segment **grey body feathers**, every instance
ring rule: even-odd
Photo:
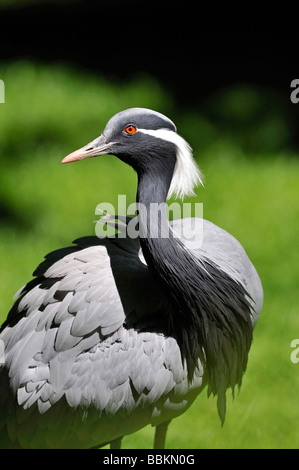
[[[206,384],[203,367],[199,360],[191,382],[176,339],[164,334],[164,326],[170,306],[167,298],[145,264],[138,240],[100,240],[93,236],[77,240],[77,245],[50,253],[35,272],[35,277],[19,295],[0,334],[0,338],[5,344],[4,364],[0,368],[0,447],[66,448],[91,447],[109,442],[123,435],[131,433],[148,424],[156,425],[179,415],[190,405]],[[203,227],[203,245],[193,251],[193,256],[211,260],[222,270],[242,284],[248,293],[251,305],[252,324],[255,325],[262,306],[263,294],[259,277],[241,245],[229,234],[210,222],[198,220],[198,231]],[[173,222],[174,230],[184,223],[188,234],[189,219]],[[188,247],[187,237],[182,242]]]

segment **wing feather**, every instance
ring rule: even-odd
[[[155,421],[159,420],[164,409],[163,403],[186,378],[187,371],[181,361],[179,348],[175,340],[160,333],[169,305],[167,299],[138,255],[139,248],[131,242],[123,245],[120,240],[109,242],[87,236],[75,246],[50,253],[35,271],[36,278],[24,286],[18,293],[18,297],[0,333],[0,338],[5,344],[5,364],[0,370],[0,382],[1,396],[8,400],[17,400],[20,408],[11,407],[12,401],[8,401],[8,408],[1,407],[0,434],[4,424],[10,431],[10,438],[34,447],[57,442],[57,431],[61,420],[63,437],[67,439],[68,426],[74,421],[78,424],[72,426],[72,437],[75,432],[79,442],[91,433],[82,426],[81,412],[79,420],[72,414],[64,429],[62,415],[70,410],[88,409],[91,405],[98,411],[95,419],[90,412],[90,420],[96,419],[94,444],[98,444],[100,426],[104,442],[110,438],[106,428],[101,428],[100,413],[111,416],[117,413],[127,418],[122,421],[125,433],[130,418],[133,426],[137,426],[134,415],[140,405],[148,407],[146,425],[152,414]],[[197,381],[198,390],[202,383],[201,374]],[[52,409],[62,410],[62,414],[52,413]],[[39,431],[33,436],[30,430],[35,428]],[[22,426],[17,426],[16,422],[23,422]],[[40,421],[44,414],[46,421]]]

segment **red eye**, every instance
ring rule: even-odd
[[[125,132],[128,134],[134,134],[136,131],[137,130],[135,126],[131,125],[129,125],[125,128]]]

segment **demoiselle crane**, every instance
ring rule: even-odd
[[[262,307],[263,293],[259,276],[239,242],[230,234],[206,220],[186,218],[169,223],[164,202],[172,195],[182,197],[193,194],[193,190],[202,180],[189,145],[177,134],[175,124],[162,114],[148,109],[130,108],[117,114],[110,119],[101,135],[90,143],[63,159],[63,164],[109,153],[135,168],[138,176],[137,200],[139,237],[86,237],[76,240],[72,246],[49,253],[34,272],[35,277],[16,294],[16,299],[1,330],[0,337],[4,350],[0,372],[0,448],[92,448],[110,443],[112,449],[120,446],[121,438],[149,424],[156,427],[154,448],[163,448],[168,423],[187,409],[206,385],[209,394],[216,395],[220,420],[224,422],[226,389],[240,387],[252,340],[252,333]],[[150,211],[153,203],[163,204],[158,217]],[[197,246],[189,245],[191,233],[203,242]]]

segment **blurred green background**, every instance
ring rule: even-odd
[[[127,194],[127,205],[135,200],[136,178],[134,171],[114,157],[106,156],[70,165],[60,165],[64,156],[98,136],[109,118],[118,111],[133,106],[148,107],[164,113],[175,121],[179,133],[190,142],[196,159],[205,176],[205,188],[198,188],[195,201],[204,203],[204,216],[231,233],[242,243],[261,276],[265,296],[263,312],[256,328],[248,366],[240,393],[233,401],[228,392],[228,407],[225,425],[221,427],[214,398],[207,399],[205,390],[185,414],[173,421],[168,433],[167,448],[297,448],[299,444],[299,407],[298,403],[299,365],[291,362],[291,341],[299,336],[299,315],[298,296],[299,274],[298,238],[299,220],[299,156],[292,145],[292,128],[289,121],[289,101],[279,95],[245,84],[220,89],[209,97],[198,110],[182,111],[167,91],[153,78],[144,74],[121,83],[109,82],[103,78],[61,65],[47,66],[24,60],[0,64],[0,77],[5,83],[5,103],[0,105],[0,321],[4,321],[16,291],[31,278],[31,274],[47,252],[69,244],[78,237],[94,233],[95,207],[102,202],[117,204],[117,194]],[[124,438],[123,448],[152,448],[154,430],[149,427]]]

